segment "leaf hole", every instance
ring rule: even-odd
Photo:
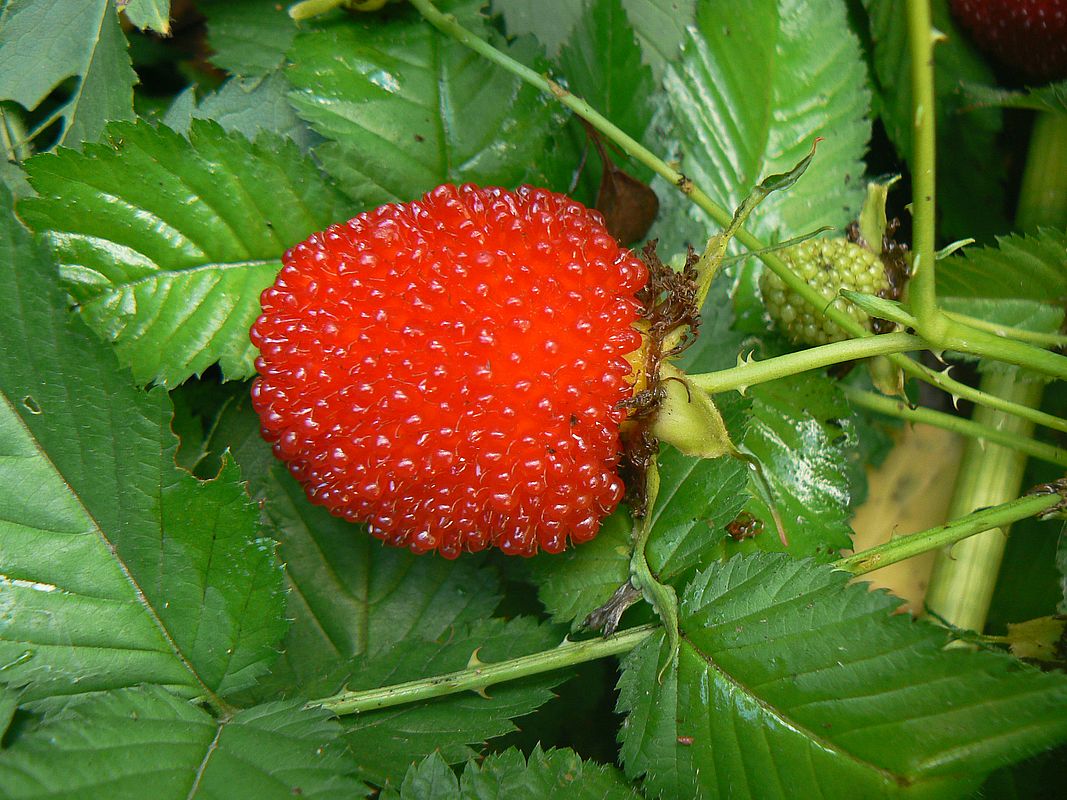
[[[22,403],[27,410],[32,414],[39,415],[43,412],[32,396],[27,395],[27,396],[23,398]]]

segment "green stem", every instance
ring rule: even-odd
[[[922,407],[911,407],[907,403],[882,395],[848,386],[842,386],[844,392],[852,404],[876,412],[914,423],[924,423],[979,440],[997,444],[1062,467],[1067,467],[1067,451],[1055,446],[974,421]]]
[[[1007,527],[991,530],[938,555],[926,597],[926,604],[930,611],[954,626],[981,631],[985,623],[1008,533]],[[977,508],[998,504],[1017,494],[1022,482],[1026,459],[1025,454],[999,445],[970,441],[964,450],[954,498],[949,510],[950,517],[966,514]],[[1035,382],[1019,382],[1009,374],[990,374],[981,381],[984,389],[1019,402],[1037,405],[1043,386]],[[983,408],[977,408],[973,418],[977,424],[997,428],[1009,436],[1028,437],[1033,429],[1029,423]]]
[[[950,321],[946,317],[943,335],[939,343],[942,348],[963,353],[969,353],[1024,367],[1054,377],[1062,379],[1067,378],[1067,357],[1027,344],[1017,342]]]
[[[31,155],[30,149],[25,141],[26,131],[20,115],[12,103],[0,103],[0,147],[3,151],[4,158],[8,161],[21,162]]]
[[[898,537],[886,543],[834,562],[836,568],[860,575],[903,561],[936,548],[947,548],[955,544],[955,551],[967,543],[962,541],[978,534],[1005,526],[1022,519],[1038,515],[1063,501],[1059,494],[1036,494],[1025,496],[992,508],[987,508],[956,519],[947,524],[909,535]]]
[[[480,664],[463,670],[369,690],[341,692],[331,697],[310,702],[307,707],[322,707],[338,715],[369,711],[437,697],[464,691],[478,691],[495,684],[628,652],[658,629],[659,625],[644,625],[609,637],[577,642],[566,642],[553,649],[493,664]]]
[[[345,0],[302,0],[289,8],[288,13],[293,20],[301,21],[325,14],[343,5]]]
[[[1040,225],[1049,225],[1062,227],[1067,220],[1067,113],[1043,112],[1037,115],[1029,147],[1028,167],[1024,172],[1016,218],[1019,228],[1023,230],[1032,229]]]
[[[559,102],[585,120],[622,150],[679,189],[723,228],[728,227],[733,215],[714,202],[689,179],[618,128],[584,101],[568,92],[555,82],[521,64],[463,28],[452,15],[443,14],[428,0],[409,0],[425,19],[443,33],[540,90],[552,94]],[[825,298],[791,270],[779,257],[754,235],[743,229],[737,232],[735,238],[749,250],[757,253],[757,257],[795,293],[853,337],[870,337],[872,333],[846,313],[832,304],[827,306]],[[1039,424],[1067,432],[1067,421],[987,394],[927,368],[900,354],[892,354],[887,357],[908,375],[935,385],[952,395],[1023,417]]]
[[[901,332],[886,334],[831,343],[760,361],[753,361],[740,364],[736,367],[709,373],[688,375],[688,380],[695,386],[711,394],[734,390],[744,391],[748,387],[791,375],[840,363],[876,356],[924,349],[926,345],[921,338]]]
[[[985,331],[1000,337],[1033,343],[1044,347],[1057,348],[1067,346],[1067,335],[1036,332],[1010,326],[1001,325],[961,313],[945,311],[943,312],[950,320],[962,323],[970,327]],[[1067,170],[1067,163],[1063,166]]]
[[[932,342],[939,342],[945,320],[937,307],[935,285],[935,221],[936,109],[933,73],[934,29],[932,25],[929,0],[907,0],[907,25],[911,72],[913,117],[912,162],[913,273],[908,286],[909,305],[918,322],[918,330]]]

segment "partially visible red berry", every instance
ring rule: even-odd
[[[1033,81],[1046,81],[1067,78],[1067,0],[951,0],[952,12],[980,47]]]
[[[416,202],[387,205],[313,235],[285,253],[277,281],[261,294],[263,312],[251,329],[251,340],[261,350],[252,397],[265,437],[313,502],[350,521],[365,521],[374,536],[419,553],[434,550],[449,558],[495,545],[508,554],[562,551],[569,541],[589,541],[622,499],[620,426],[626,414],[617,404],[632,395],[634,377],[629,355],[640,349],[643,337],[633,326],[642,312],[634,294],[648,282],[648,268],[607,234],[599,214],[562,195],[525,186],[516,191],[444,184]]]

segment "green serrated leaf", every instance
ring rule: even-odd
[[[136,80],[112,0],[9,0],[0,11],[0,100],[13,100],[29,110],[34,109],[68,78],[78,78],[77,85],[55,114],[64,119],[64,128],[58,143],[74,147],[97,139],[108,121],[133,118],[133,86]]]
[[[968,109],[970,103],[960,91],[962,83],[994,84],[993,74],[986,59],[974,49],[949,12],[947,0],[932,2],[933,25],[947,37],[936,45],[934,71],[937,100],[938,204],[940,233],[948,238],[985,237],[1009,229],[1005,206],[1004,169],[996,153],[996,139],[1003,124],[999,109]],[[876,82],[875,108],[891,141],[904,158],[910,161],[913,114],[905,0],[862,0],[868,14]]]
[[[655,110],[654,91],[656,87],[650,68],[641,62],[641,50],[621,0],[592,0],[591,6],[581,17],[561,49],[559,60],[560,67],[571,91],[588,102],[626,133],[639,141],[643,140]]]
[[[268,677],[256,688],[256,700],[285,695],[323,696],[338,691],[353,670],[352,658],[376,655],[404,640],[432,641],[454,628],[489,616],[500,600],[496,576],[476,556],[450,561],[383,546],[360,525],[351,524],[310,503],[304,493],[259,435],[259,421],[245,397],[229,405],[214,426],[207,449],[220,452],[228,448],[241,464],[253,498],[262,504],[263,514],[278,541],[290,588],[288,617],[293,621],[283,644],[283,653]]]
[[[937,291],[939,297],[958,298],[1019,299],[1053,304],[1067,296],[1067,231],[1044,227],[1033,234],[997,237],[997,246],[965,249],[962,254],[942,261],[937,269]]]
[[[356,203],[369,206],[396,200],[412,200],[441,183],[467,181],[511,187],[526,182],[552,186],[552,165],[543,163],[552,135],[563,126],[560,108],[541,93],[425,23],[413,10],[384,19],[350,19],[298,36],[289,54],[294,65],[286,72],[295,89],[290,98],[298,113],[320,134],[335,141],[316,149],[324,165]],[[478,0],[465,0],[449,8],[481,36],[489,34],[478,13]],[[534,61],[534,52],[516,53],[520,61]],[[524,39],[515,46],[529,51],[532,42]]]
[[[142,30],[151,29],[165,36],[170,35],[170,0],[117,0],[117,6],[120,11],[124,12],[132,24]]]
[[[662,634],[645,641],[624,660],[618,707],[629,715],[621,733],[623,763],[631,779],[643,775],[647,793],[673,797],[965,797],[989,771],[1067,738],[1067,677],[1028,669],[1006,655],[945,648],[947,634],[940,628],[891,614],[899,601],[861,585],[849,586],[846,574],[774,553],[735,558],[696,577],[682,600],[682,647],[678,662],[658,685],[655,676],[667,645]]]
[[[263,134],[254,143],[202,119],[192,122],[188,139],[166,128],[140,123],[116,123],[109,127],[106,142],[86,147],[84,154],[68,151],[38,156],[27,162],[27,172],[40,197],[24,199],[18,210],[25,221],[49,240],[59,262],[63,282],[77,304],[81,317],[101,336],[114,342],[121,362],[131,367],[137,382],[155,381],[171,387],[219,362],[226,379],[252,375],[255,352],[247,332],[259,312],[258,296],[281,268],[280,253],[312,233],[349,215],[341,198],[293,143]]]
[[[105,797],[113,799],[193,800],[211,798],[263,800],[288,800],[294,796],[340,800],[367,795],[368,789],[352,776],[338,723],[321,710],[302,709],[298,703],[274,703],[243,710],[216,720],[200,708],[157,687],[111,691],[70,704],[0,752],[0,792],[6,798],[73,798]]]
[[[866,69],[857,39],[848,28],[844,0],[762,0],[732,8],[728,20],[711,3],[698,7],[695,27],[689,29],[681,60],[668,66],[665,85],[681,150],[681,170],[723,207],[736,208],[764,176],[787,172],[807,155],[817,137],[824,137],[813,165],[790,191],[769,196],[752,219],[748,228],[768,241],[780,240],[824,226],[840,229],[858,213],[864,195],[862,158],[871,132]],[[756,319],[763,313],[756,285],[758,266],[751,260],[740,269],[735,302],[739,310]],[[692,213],[708,228],[707,217],[691,208]],[[761,318],[752,324],[763,330]]]
[[[289,87],[283,76],[277,72],[251,79],[232,78],[215,91],[196,101],[195,90],[191,87],[178,95],[162,118],[163,124],[184,135],[188,134],[193,119],[210,119],[229,132],[238,132],[251,140],[264,131],[291,139],[305,152],[318,138],[295,113],[289,104],[287,95]]]
[[[1067,80],[1045,86],[1028,88],[1022,91],[1014,91],[992,86],[966,82],[962,83],[962,89],[968,101],[977,106],[996,106],[1010,108],[1020,108],[1058,113],[1062,114],[1067,113]]]
[[[686,36],[686,28],[694,22],[698,0],[623,0],[624,6],[633,25],[635,33],[642,47],[643,60],[650,65],[657,80],[661,78],[668,65],[676,61]]]
[[[208,45],[212,53],[209,59],[218,67],[235,75],[244,77],[263,76],[282,67],[288,50],[297,32],[297,26],[287,13],[288,3],[275,3],[258,0],[199,0],[197,7],[207,17]]]
[[[0,579],[0,662],[5,682],[27,685],[26,699],[91,692],[142,683],[161,684],[188,696],[226,695],[251,684],[266,668],[285,629],[281,571],[271,541],[258,538],[256,518],[233,461],[225,461],[216,479],[201,483],[175,465],[176,439],[170,429],[171,407],[165,391],[138,391],[79,321],[70,319],[54,280],[52,263],[10,213],[10,199],[0,192],[0,294],[9,298],[0,348],[0,557],[4,574]]]
[[[542,46],[549,57],[555,57],[587,10],[588,0],[491,0],[492,12],[502,18],[505,29],[510,37],[520,37],[528,34],[533,35]]]
[[[409,766],[435,750],[450,764],[475,755],[470,746],[516,730],[511,720],[534,711],[553,697],[551,688],[570,676],[555,672],[488,687],[485,697],[477,693],[454,694],[427,701],[353,715],[343,720],[347,739],[355,755],[361,777],[379,785],[400,782]],[[562,637],[559,629],[520,616],[507,622],[497,619],[487,620],[465,629],[451,630],[436,641],[420,641],[411,637],[375,656],[358,661],[347,686],[353,690],[370,689],[465,669],[474,657],[478,662],[491,663],[556,647]]]
[[[742,446],[756,458],[767,481],[779,518],[789,542],[787,553],[795,558],[813,557],[823,562],[835,559],[839,550],[851,546],[850,503],[857,481],[863,480],[856,431],[852,421],[852,412],[840,389],[827,377],[807,374],[788,377],[752,388],[752,418]],[[749,488],[752,498],[747,509],[763,523],[763,532],[739,546],[744,551],[753,549],[782,550],[774,514],[763,498],[758,478],[750,476]]]
[[[551,749],[546,752],[537,744],[528,758],[514,748],[488,757],[479,764],[473,761],[467,763],[461,777],[457,777],[438,754],[432,755],[410,768],[398,790],[390,789],[382,794],[382,800],[494,800],[505,797],[517,800],[534,800],[560,796],[572,800],[623,800],[639,796],[615,768],[586,761],[570,749]]]

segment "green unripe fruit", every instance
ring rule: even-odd
[[[830,303],[836,299],[842,289],[874,295],[883,295],[889,291],[890,283],[880,258],[869,250],[842,238],[809,240],[783,250],[780,255],[789,267]],[[850,338],[847,333],[822,315],[810,304],[786,286],[780,278],[768,269],[764,269],[759,282],[765,306],[779,329],[790,339],[798,344],[819,345]],[[840,299],[836,306],[869,329],[872,322],[868,314],[852,304]]]

